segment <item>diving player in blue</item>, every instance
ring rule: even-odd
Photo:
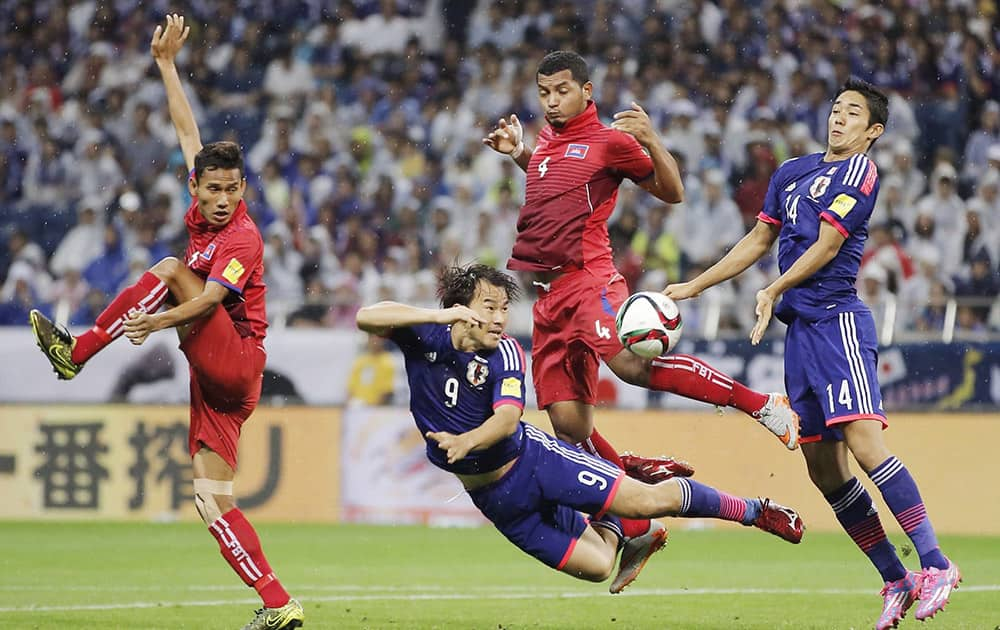
[[[865,154],[883,132],[888,115],[887,97],[865,81],[850,79],[837,92],[828,121],[827,151],[788,160],[774,172],[757,224],[725,257],[693,280],[668,286],[664,293],[676,300],[693,297],[710,287],[734,277],[765,255],[777,239],[780,277],[757,294],[757,321],[751,333],[751,343],[758,344],[774,314],[788,326],[785,338],[785,380],[789,398],[801,421],[800,442],[811,480],[824,495],[846,531],[877,568],[885,583],[883,609],[875,629],[895,627],[915,601],[920,600],[915,617],[923,621],[942,609],[961,579],[959,571],[941,552],[918,489],[907,469],[886,447],[880,432],[887,427],[877,377],[877,336],[871,312],[856,294],[855,283],[879,186],[877,167]],[[869,494],[849,470],[848,450],[879,489],[883,498],[919,554],[922,571],[907,571],[887,538]]]
[[[525,390],[525,354],[516,340],[504,334],[510,301],[520,293],[514,279],[484,264],[446,269],[439,280],[438,293],[443,309],[426,309],[385,301],[361,309],[356,316],[359,329],[390,338],[403,351],[410,390],[410,410],[427,443],[427,456],[433,464],[456,475],[482,513],[516,546],[551,567],[587,581],[605,581],[613,571],[619,547],[622,551],[619,571],[609,589],[617,594],[635,579],[650,556],[665,545],[668,532],[661,526],[623,542],[618,518],[654,518],[663,516],[712,517],[753,525],[796,544],[801,540],[804,525],[796,512],[767,500],[735,497],[690,479],[675,478],[651,486],[627,477],[622,470],[521,421]]]

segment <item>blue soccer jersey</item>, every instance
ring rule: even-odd
[[[867,309],[857,295],[855,284],[868,232],[868,224],[879,189],[878,173],[875,165],[865,154],[857,154],[845,160],[826,162],[822,152],[785,161],[771,178],[764,206],[757,219],[781,226],[778,241],[778,259],[780,272],[784,273],[818,238],[821,221],[826,221],[835,227],[846,239],[834,259],[799,285],[785,292],[774,314],[786,324],[797,316],[813,322],[841,312],[861,311]]]
[[[394,328],[389,336],[403,351],[410,390],[410,408],[420,433],[443,431],[458,435],[476,428],[493,415],[495,407],[511,404],[523,409],[525,391],[524,375],[525,363],[523,350],[514,338],[503,336],[496,351],[465,352],[455,349],[452,343],[450,326],[441,324],[422,324],[417,326]],[[520,425],[516,433],[483,450],[472,451],[463,459],[453,464],[448,464],[446,453],[435,441],[425,438],[427,456],[432,463],[447,471],[460,474],[475,474],[494,470],[518,456],[524,445],[524,427]]]

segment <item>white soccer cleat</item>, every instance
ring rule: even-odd
[[[651,519],[649,529],[646,534],[629,539],[624,543],[621,554],[619,571],[609,587],[609,593],[618,594],[636,579],[646,563],[653,554],[663,548],[667,541],[668,531],[663,524]]]
[[[799,415],[791,408],[788,396],[778,393],[769,393],[767,404],[754,416],[758,421],[774,434],[790,450],[795,450],[798,446],[800,422]]]

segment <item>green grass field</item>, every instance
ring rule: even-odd
[[[306,628],[430,628],[453,629],[590,628],[653,629],[790,628],[871,628],[880,608],[878,576],[845,535],[808,533],[802,545],[793,546],[756,531],[673,531],[669,545],[649,563],[640,578],[621,596],[609,596],[604,585],[580,582],[544,567],[512,547],[492,529],[294,525],[265,525],[258,527],[268,555],[284,584],[306,605]],[[48,523],[0,523],[0,628],[146,629],[241,628],[258,604],[256,595],[241,585],[219,555],[213,539],[198,524]],[[924,626],[909,616],[900,627],[992,629],[1000,627],[1000,539],[984,537],[945,537],[942,544],[964,571],[965,581],[946,610]]]

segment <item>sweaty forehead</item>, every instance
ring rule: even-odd
[[[483,302],[488,301],[499,303],[505,302],[508,298],[505,290],[490,283],[484,280],[479,280],[473,301],[478,300]]]
[[[204,170],[199,180],[200,185],[206,185],[213,184],[223,186],[240,183],[241,177],[239,169],[208,169]]]
[[[835,103],[845,107],[860,107],[863,111],[868,109],[867,101],[861,93],[854,91],[848,90],[839,95]]]
[[[538,86],[551,89],[563,83],[574,83],[573,78],[572,71],[568,69],[563,69],[551,75],[538,74],[536,78]]]

